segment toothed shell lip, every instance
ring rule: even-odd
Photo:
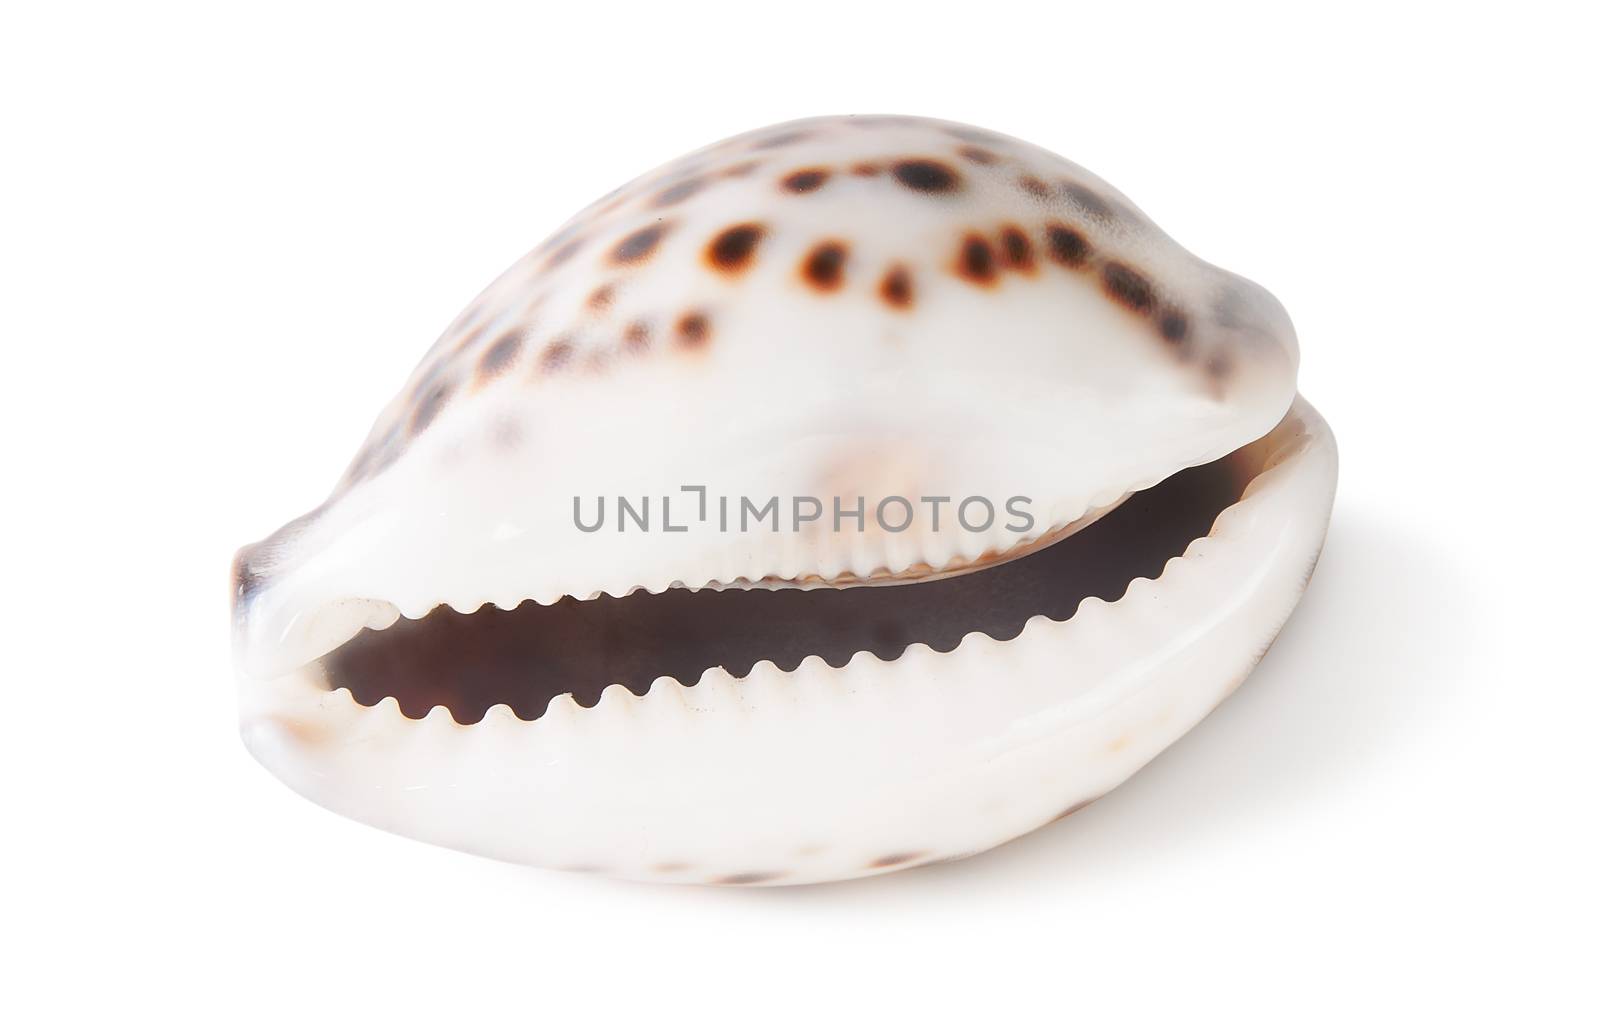
[[[955,543],[942,532],[929,535],[910,554],[890,548],[897,536],[888,535],[883,543],[857,540],[850,543],[856,569],[823,566],[811,537],[794,533],[750,536],[753,553],[737,549],[705,553],[683,562],[642,562],[632,564],[608,582],[592,585],[563,582],[558,571],[517,571],[498,589],[475,587],[440,590],[414,587],[402,594],[380,583],[366,588],[352,583],[339,564],[298,561],[292,571],[280,571],[278,561],[310,528],[331,525],[323,516],[344,509],[333,502],[286,525],[271,537],[240,549],[233,566],[235,664],[240,672],[265,679],[307,664],[366,628],[382,629],[400,618],[419,619],[441,606],[466,614],[490,605],[509,610],[527,602],[549,606],[565,598],[584,600],[674,589],[709,590],[755,586],[844,587],[860,583],[918,583],[962,574],[1009,561],[1080,532],[1137,492],[1154,487],[1192,463],[1178,463],[1145,474],[1130,485],[1110,484],[1086,498],[1060,499],[1038,508],[1036,527],[1018,537],[997,527],[986,533],[960,534]],[[360,519],[345,528],[346,543],[383,530],[384,519]],[[341,561],[377,558],[376,551],[362,556],[345,550]],[[409,582],[412,567],[399,562],[395,575]],[[374,538],[373,549],[393,547],[392,539],[380,546]]]
[[[661,676],[643,697],[611,686],[591,709],[562,694],[533,722],[499,705],[478,723],[460,725],[442,707],[408,720],[391,697],[370,708],[318,685],[315,668],[296,669],[269,682],[242,680],[243,732],[251,752],[306,796],[369,823],[486,856],[648,880],[748,884],[784,884],[862,876],[976,852],[1070,812],[1116,785],[1229,694],[1269,645],[1298,598],[1320,549],[1333,493],[1337,459],[1331,433],[1310,405],[1299,399],[1279,427],[1250,447],[1260,471],[1211,529],[1153,580],[1134,580],[1120,600],[1087,599],[1066,623],[1036,617],[1010,642],[972,633],[950,652],[914,645],[891,663],[862,651],[841,669],[811,658],[789,673],[765,663],[740,680],[711,668],[692,686]],[[791,764],[820,746],[829,750],[798,774]],[[996,786],[1013,791],[995,803]]]
[[[277,775],[318,802],[377,825],[494,857],[629,876],[746,885],[850,877],[975,852],[1066,812],[1114,785],[1210,707],[1249,667],[1293,605],[1325,524],[1335,464],[1331,438],[1294,394],[1299,345],[1285,311],[1266,291],[1194,257],[1083,167],[1014,138],[920,117],[822,118],[755,131],[691,153],[600,199],[492,283],[447,329],[381,415],[326,505],[240,556],[235,573],[235,646],[247,744]],[[414,627],[399,616],[681,587],[855,585],[864,581],[885,591],[684,595],[695,603],[798,606],[748,621],[749,649],[813,610],[875,605],[851,623],[899,624],[882,606],[941,606],[888,640],[822,639],[831,660],[799,659],[814,635],[741,678],[701,664],[751,661],[697,644],[671,680],[632,676],[633,693],[573,683],[595,667],[557,652],[493,659],[493,683],[463,682],[448,639],[391,668],[351,669],[363,628],[398,627],[375,646],[408,655],[407,633],[434,641],[449,611]],[[683,483],[739,494],[951,494],[1032,497],[1038,524],[1020,536],[918,528],[906,535],[696,535],[686,542],[617,531],[574,543],[561,502],[584,492],[668,492]],[[1261,460],[1261,477],[1206,538],[1118,598],[1026,621],[1039,570],[1070,577],[1070,540],[994,573],[954,576],[1042,546],[1128,495],[1220,457]],[[583,690],[524,722],[498,707],[467,729],[431,703],[477,711],[497,698],[545,700],[551,689]],[[658,651],[627,621],[582,650],[654,670]],[[512,650],[564,609],[475,619],[513,628]],[[1007,625],[972,631],[966,592],[988,590]],[[1108,577],[1150,576],[1176,545],[1152,541],[1135,571]],[[886,649],[908,632],[937,635],[889,661],[853,648]],[[637,596],[626,611],[651,613],[682,602],[677,593]],[[1067,602],[1094,586],[1055,590]]]
[[[1050,523],[1013,540],[993,539],[970,553],[954,552],[941,559],[933,555],[896,568],[886,563],[859,574],[849,571],[818,573],[806,566],[752,575],[731,570],[696,576],[657,574],[655,579],[582,590],[517,588],[507,593],[400,599],[374,592],[345,594],[332,601],[304,601],[275,606],[276,612],[263,611],[257,603],[266,584],[256,564],[272,556],[263,553],[307,527],[321,511],[298,518],[268,540],[243,547],[234,558],[232,587],[236,666],[244,673],[265,678],[306,665],[363,629],[383,629],[402,618],[419,620],[440,607],[468,614],[489,606],[510,610],[529,602],[550,606],[567,597],[585,601],[645,592],[658,594],[670,589],[715,590],[757,587],[842,588],[865,584],[904,584],[930,582],[996,566],[1047,547],[1083,530],[1134,494],[1130,491],[1097,496],[1086,508],[1049,518]]]

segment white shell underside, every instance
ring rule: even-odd
[[[1206,715],[1239,684],[1269,646],[1300,596],[1322,544],[1335,485],[1336,451],[1327,425],[1299,398],[1281,424],[1240,454],[1260,470],[1241,498],[1156,579],[1136,579],[1114,603],[1091,597],[1064,623],[1037,616],[1011,641],[971,634],[948,654],[917,644],[890,663],[863,652],[841,669],[811,657],[790,674],[764,662],[742,680],[711,669],[693,687],[662,677],[643,698],[613,685],[591,709],[559,696],[542,718],[526,722],[501,705],[476,724],[459,725],[442,706],[421,720],[406,718],[393,698],[363,707],[345,690],[326,690],[315,664],[272,680],[241,680],[244,738],[252,753],[297,791],[337,812],[426,841],[512,861],[657,881],[783,885],[858,877],[975,853],[1030,831],[1110,791]]]

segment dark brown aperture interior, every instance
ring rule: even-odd
[[[807,590],[671,590],[581,601],[568,597],[546,607],[530,601],[512,611],[488,607],[467,615],[442,607],[419,620],[402,619],[385,631],[364,631],[323,659],[331,686],[349,688],[357,701],[368,706],[394,695],[406,715],[417,719],[442,704],[462,723],[479,721],[492,705],[504,703],[525,720],[541,716],[551,698],[569,691],[581,705],[593,706],[604,688],[616,682],[641,695],[663,674],[692,686],[707,668],[721,666],[742,677],[764,658],[790,670],[811,654],[840,667],[862,649],[892,661],[914,642],[946,652],[975,630],[1001,640],[1014,638],[1036,614],[1065,621],[1085,597],[1119,598],[1135,577],[1157,578],[1169,558],[1181,555],[1192,540],[1208,533],[1218,513],[1239,498],[1249,478],[1237,455],[1184,471],[1135,496],[1082,532],[1015,560],[969,574],[905,585]]]

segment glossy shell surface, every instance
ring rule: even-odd
[[[937,120],[843,117],[784,124],[703,148],[600,199],[500,277],[448,328],[380,419],[326,504],[240,554],[234,570],[235,629],[243,731],[251,751],[294,788],[344,814],[416,837],[500,858],[650,879],[745,884],[815,881],[869,874],[975,852],[1038,826],[1111,789],[1208,712],[1248,672],[1294,606],[1322,544],[1337,468],[1331,433],[1295,390],[1298,348],[1285,311],[1260,287],[1190,256],[1106,183],[1074,164],[1018,140]],[[502,705],[460,722],[442,707],[412,719],[393,698],[367,706],[329,685],[320,658],[361,632],[446,606],[458,612],[688,587],[813,587],[923,583],[1021,556],[1056,540],[1094,540],[1093,522],[1132,493],[1224,456],[1249,482],[1204,538],[1114,600],[1088,599],[1064,622],[1037,616],[1007,640],[974,632],[946,651],[914,643],[891,662],[864,651],[838,666],[810,657],[788,672],[764,661],[746,675],[661,676],[641,695],[613,685],[589,708],[564,695],[531,720]],[[739,528],[574,528],[574,501],[621,494],[682,494],[686,486],[717,496],[842,498],[1029,497],[1029,526],[936,527],[922,514],[909,526]]]

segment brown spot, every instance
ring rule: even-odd
[[[973,145],[968,145],[960,148],[958,152],[963,158],[980,165],[992,165],[999,161],[1000,157],[995,153],[987,149]]]
[[[586,306],[593,311],[602,312],[610,308],[614,301],[615,295],[615,288],[613,284],[605,284],[593,290],[586,299]]]
[[[897,866],[918,859],[927,854],[919,852],[899,852],[884,855],[870,862],[868,866],[874,869],[878,869]]]
[[[956,267],[957,274],[968,280],[985,286],[993,282],[996,274],[994,253],[988,241],[979,234],[969,233],[963,241]]]
[[[853,165],[851,169],[852,174],[859,177],[873,177],[879,175],[882,171],[881,167],[876,164],[868,162],[861,162]]]
[[[1059,224],[1049,224],[1046,231],[1051,257],[1059,263],[1073,268],[1081,267],[1087,262],[1090,252],[1090,244],[1081,232],[1071,227]]]
[[[1103,198],[1083,185],[1070,181],[1062,181],[1062,192],[1075,202],[1089,215],[1101,219],[1114,219],[1115,212],[1112,206]]]
[[[632,352],[641,352],[650,346],[650,332],[648,324],[642,320],[636,320],[627,326],[623,335],[623,344]]]
[[[747,176],[751,173],[760,165],[758,161],[745,161],[728,167],[721,171],[724,177],[736,178]]]
[[[809,132],[796,130],[783,132],[757,141],[751,148],[758,150],[768,150],[788,146],[809,137]]]
[[[948,194],[959,190],[962,182],[959,173],[953,168],[939,161],[928,159],[908,159],[893,164],[892,171],[897,180],[906,187],[919,192],[931,194]]]
[[[1227,378],[1232,371],[1233,365],[1231,358],[1226,354],[1219,351],[1208,358],[1205,364],[1207,375],[1212,379],[1219,382]]]
[[[696,177],[681,181],[670,186],[658,194],[653,202],[656,207],[666,207],[677,204],[691,197],[705,187],[705,180]]]
[[[1159,322],[1159,329],[1162,336],[1166,341],[1175,345],[1181,344],[1187,339],[1189,326],[1188,319],[1184,313],[1176,309],[1168,309],[1162,315]]]
[[[656,873],[667,874],[680,873],[689,869],[689,864],[676,861],[666,861],[655,865],[653,869]]]
[[[1008,225],[1002,228],[1000,236],[1000,247],[1006,267],[1020,271],[1029,271],[1033,268],[1034,260],[1031,242],[1025,232],[1015,225]]]
[[[783,872],[761,872],[753,871],[732,874],[715,879],[715,883],[725,885],[746,885],[770,882],[786,876]]]
[[[848,254],[847,245],[837,241],[826,241],[817,245],[806,258],[801,269],[802,276],[812,285],[821,291],[833,291],[839,289],[844,281],[844,269]]]
[[[754,259],[756,250],[764,236],[765,228],[757,223],[744,223],[727,228],[717,235],[707,247],[705,255],[706,261],[714,268],[724,272],[736,274],[749,268]]]
[[[910,308],[914,297],[912,280],[908,270],[903,266],[898,265],[891,268],[885,275],[880,283],[879,292],[884,301],[891,306],[900,309]]]
[[[640,262],[648,258],[654,251],[667,229],[666,225],[660,222],[633,232],[621,240],[612,251],[612,260],[624,264],[631,264]]]
[[[503,335],[492,344],[479,359],[476,368],[476,373],[480,383],[501,375],[517,357],[523,344],[523,337],[520,332],[512,331]]]
[[[1017,183],[1023,190],[1036,197],[1047,198],[1050,194],[1050,188],[1042,179],[1032,175],[1024,175],[1019,177]]]
[[[562,338],[553,341],[545,347],[539,358],[538,367],[541,372],[547,374],[552,374],[567,366],[572,359],[574,352],[574,344],[568,339]]]
[[[793,193],[802,194],[815,191],[825,184],[831,175],[831,170],[826,168],[814,167],[794,171],[785,177],[781,182],[784,189]]]
[[[707,343],[710,337],[710,325],[707,317],[704,313],[696,311],[684,314],[677,322],[676,327],[678,342],[681,347],[693,349],[701,347]]]
[[[1143,315],[1148,314],[1155,308],[1155,295],[1150,283],[1142,274],[1118,262],[1107,262],[1102,269],[1102,279],[1105,291],[1110,297],[1131,311]]]
[[[446,382],[440,382],[432,387],[417,403],[409,421],[408,428],[409,434],[413,436],[418,435],[428,428],[448,401],[453,393],[453,384]]]

